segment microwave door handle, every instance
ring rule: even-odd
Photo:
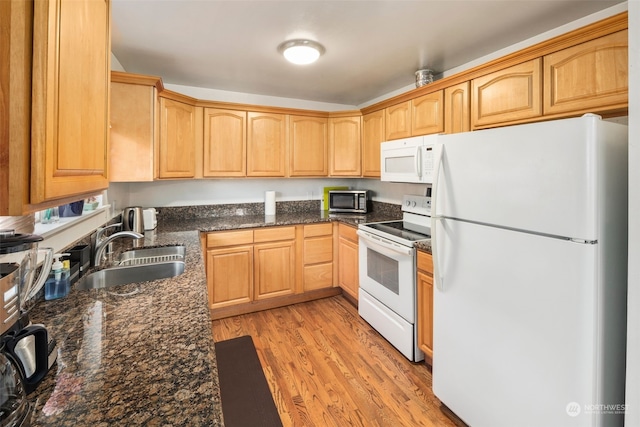
[[[418,178],[422,178],[422,155],[421,146],[417,146],[416,148],[415,159],[415,171],[418,177]]]

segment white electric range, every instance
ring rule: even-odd
[[[425,354],[417,347],[416,268],[416,250],[413,243],[430,239],[431,221],[431,196],[422,196],[404,195],[402,204],[403,220],[360,224],[358,229],[359,241],[359,314],[364,319],[407,358],[415,362],[423,360]]]

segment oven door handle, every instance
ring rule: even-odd
[[[414,251],[413,247],[407,247],[395,244],[383,238],[376,236],[374,236],[361,230],[357,230],[357,233],[367,246],[375,249],[381,253],[391,257],[398,254],[406,256],[413,255]]]

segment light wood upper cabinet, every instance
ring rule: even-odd
[[[472,80],[471,107],[471,121],[472,129],[476,129],[501,124],[509,124],[542,116],[542,86],[541,57]]]
[[[282,177],[286,176],[286,166],[287,116],[283,114],[276,114],[252,112],[248,112],[247,118],[248,122],[247,147],[247,176],[278,177]]]
[[[444,132],[447,134],[457,133],[470,131],[470,105],[469,101],[470,95],[470,83],[467,81],[444,89],[444,105],[445,109],[444,120],[445,128]]]
[[[544,115],[572,112],[578,114],[619,108],[623,109],[628,107],[628,31],[624,30],[544,56]]]
[[[157,77],[133,75],[119,72],[111,72],[111,79],[110,156],[109,160],[110,168],[109,178],[111,182],[132,182],[153,181],[158,175],[156,163],[159,132],[159,119],[158,86],[161,82]]]
[[[289,152],[290,162],[289,166],[290,176],[327,176],[328,172],[328,141],[328,118],[323,118],[291,115],[289,118]]]
[[[2,100],[0,111],[0,216],[17,216],[26,213],[30,198],[30,157],[31,139],[30,135],[31,117],[31,78],[33,7],[33,1],[17,0],[2,0],[0,4],[0,27],[2,31],[0,46],[0,96]]]
[[[194,178],[196,174],[196,107],[192,105],[172,99],[160,97],[160,133],[159,156],[159,178]]]
[[[361,176],[361,116],[355,117],[331,117],[329,120],[329,175],[334,176]]]
[[[208,108],[204,108],[204,115],[203,177],[242,177],[246,175],[247,140],[246,135],[247,112],[242,111]]]
[[[411,101],[407,101],[385,108],[385,140],[390,140],[411,137],[411,120],[412,116]]]
[[[415,136],[439,133],[444,132],[444,91],[441,90],[416,98],[411,101],[411,135]]]
[[[363,130],[362,135],[362,175],[366,177],[380,177],[381,172],[380,155],[380,144],[385,141],[385,110],[379,110],[374,112],[367,114],[362,117]]]
[[[108,142],[110,59],[110,3],[106,0],[63,1],[59,0],[39,0],[34,2],[32,99],[31,180],[31,204],[99,191],[108,187]]]

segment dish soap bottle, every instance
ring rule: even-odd
[[[60,254],[55,254],[54,257],[55,260],[52,265],[50,274],[45,284],[45,300],[51,300],[63,297],[68,294],[70,286],[70,270],[68,267],[68,261],[63,262],[59,259],[64,256],[68,256],[71,254],[65,253]],[[67,268],[65,268],[65,263],[67,264]]]

